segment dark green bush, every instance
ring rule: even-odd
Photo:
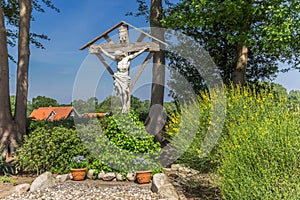
[[[50,129],[55,127],[60,126],[64,127],[68,129],[75,129],[74,119],[66,119],[54,121],[46,121],[42,120],[36,121],[29,119],[27,121],[27,132],[29,133],[33,131],[38,128],[43,127]]]
[[[16,152],[16,164],[20,170],[25,171],[33,171],[39,173],[46,171],[57,173],[68,173],[68,166],[74,156],[81,155],[86,157],[90,157],[88,151],[81,141],[75,130],[59,126],[59,127],[48,128],[42,127],[37,128],[31,133],[27,136],[25,136],[23,146],[19,148]]]
[[[1,146],[0,147],[0,175],[5,175],[12,174],[14,173],[14,169],[10,164],[6,163],[6,161],[4,157],[3,157],[1,153],[2,153],[2,149],[3,150]]]
[[[131,152],[138,153],[151,153],[160,150],[160,144],[154,142],[153,136],[147,133],[142,122],[140,122],[138,116],[132,112],[128,114],[119,114],[112,116],[108,118],[108,123],[107,127],[104,132],[110,141],[120,148]]]
[[[86,144],[91,152],[100,163],[117,171],[121,171],[126,172],[135,170],[139,167],[133,163],[137,157],[142,157],[148,160],[150,164],[149,168],[153,170],[162,166],[157,162],[160,152],[160,144],[154,142],[154,137],[147,133],[143,125],[135,114],[131,113],[129,114],[117,114],[108,118],[107,124],[107,128],[100,127],[98,121],[92,120],[87,124],[78,125],[78,132],[81,137],[84,144]]]

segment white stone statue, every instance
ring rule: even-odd
[[[131,60],[133,59],[145,51],[150,47],[147,46],[135,53],[128,55],[123,51],[119,50],[115,51],[114,55],[112,55],[104,50],[101,46],[100,48],[101,52],[111,59],[117,61],[117,72],[113,74],[114,82],[114,87],[117,94],[121,97],[122,107],[122,113],[127,113],[129,109],[130,91],[129,86],[130,88],[130,82],[129,69]]]

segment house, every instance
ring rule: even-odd
[[[83,117],[88,118],[98,117],[96,118],[100,117],[109,116],[109,113],[85,113],[84,112]]]
[[[72,118],[79,115],[77,113],[74,108],[75,107],[69,106],[65,107],[41,107],[37,109],[34,109],[32,113],[30,114],[29,118],[36,121],[41,120],[51,121],[55,121]]]

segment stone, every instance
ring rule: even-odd
[[[179,165],[181,164],[173,164],[172,163],[171,168],[173,171],[178,171],[181,166]]]
[[[153,176],[151,188],[152,192],[158,193],[160,199],[167,199],[178,200],[179,198],[179,197],[174,187],[169,181],[166,175],[161,173],[162,174],[156,174]]]
[[[163,168],[163,170],[165,173],[169,173],[173,170],[170,168]]]
[[[102,170],[98,175],[98,179],[103,180],[103,178],[105,174],[104,170],[103,172]]]
[[[46,188],[51,187],[55,185],[55,178],[53,177],[51,172],[46,172],[42,174],[35,179],[32,183],[30,187],[30,192],[35,192],[33,191],[41,190]]]
[[[69,175],[70,180],[74,180],[73,179],[72,173],[67,174]]]
[[[57,175],[56,178],[56,182],[61,183],[62,183],[70,179],[69,174],[65,174],[61,175]]]
[[[123,181],[124,180],[123,175],[119,174],[116,175],[116,180],[119,181]]]
[[[21,184],[14,187],[10,190],[10,193],[14,193],[15,194],[20,195],[27,192],[27,190],[28,192],[30,188],[30,184],[26,183],[22,184]]]
[[[115,177],[116,179],[116,177],[115,173],[111,172],[107,173],[102,177],[102,180],[107,181],[112,181]]]
[[[127,179],[127,180],[131,181],[135,181],[136,177],[136,174],[133,172],[128,172],[126,177]]]
[[[94,179],[94,174],[95,170],[91,169],[90,169],[87,174],[87,178],[90,179]]]

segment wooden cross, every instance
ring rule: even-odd
[[[167,45],[166,43],[156,38],[142,30],[137,28],[126,22],[122,21],[117,24],[108,30],[80,48],[82,50],[89,47],[89,54],[95,54],[103,64],[111,75],[113,76],[114,72],[104,58],[101,53],[100,46],[104,50],[109,53],[113,53],[118,50],[122,50],[124,52],[128,55],[137,52],[141,50],[146,46],[148,47],[148,51],[149,53],[143,62],[140,68],[131,83],[129,88],[130,90],[129,98],[133,88],[141,74],[150,60],[153,56],[155,51],[160,51],[160,45]],[[130,27],[140,32],[140,36],[138,38],[135,42],[129,42],[129,28]],[[114,43],[109,36],[109,33],[118,28],[119,38],[119,43]],[[102,38],[106,39],[107,44],[93,44],[97,41],[101,39]],[[146,36],[152,38],[152,42],[142,42]],[[127,107],[130,108],[130,97]]]

